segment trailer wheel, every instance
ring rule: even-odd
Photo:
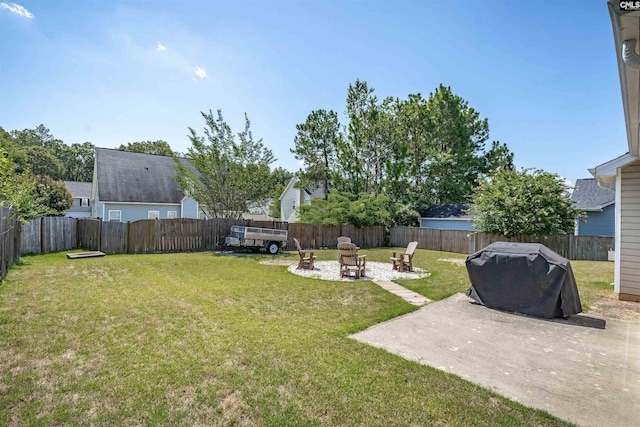
[[[274,255],[278,253],[280,248],[278,243],[276,242],[269,242],[267,246],[267,252],[270,254]]]

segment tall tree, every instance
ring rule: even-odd
[[[455,203],[465,203],[471,195],[484,165],[484,145],[489,136],[488,119],[481,119],[477,111],[468,105],[468,102],[453,93],[450,88],[441,84],[434,93],[430,94],[426,107],[431,123],[428,135],[431,152],[430,160],[425,172],[429,179],[430,191],[434,198],[436,203],[446,204]]]
[[[295,148],[291,150],[296,159],[303,161],[303,169],[300,174],[300,184],[304,187],[315,187],[322,186],[325,190],[325,200],[329,192],[334,177],[332,171],[336,168],[337,156],[337,150],[342,138],[338,116],[335,111],[317,110],[311,112],[304,123],[296,125],[297,133],[294,139]]]
[[[28,162],[31,166],[31,169],[34,174],[41,175],[46,175],[55,180],[63,179],[64,169],[64,164],[49,150],[43,146],[39,145],[33,145],[31,146],[27,146],[24,150],[26,154]]]
[[[94,145],[89,142],[80,144],[75,143],[70,146],[53,136],[48,128],[41,124],[34,129],[25,129],[21,131],[13,130],[10,135],[16,147],[24,154],[26,161],[30,166],[33,173],[40,175],[46,175],[56,180],[80,181],[87,182],[92,181],[94,162]]]
[[[521,234],[544,236],[572,233],[575,225],[575,219],[581,214],[573,206],[563,180],[557,175],[540,170],[524,170],[520,171],[504,168],[499,170],[490,178],[483,179],[473,196],[472,215],[476,227],[481,231],[509,236]]]
[[[64,175],[63,179],[68,181],[91,182],[93,178],[95,147],[91,142],[85,142],[83,143],[75,143],[70,146],[65,145],[65,149],[61,151],[59,155],[64,166]]]
[[[224,119],[221,110],[217,110],[217,116],[210,109],[209,113],[201,113],[205,121],[204,137],[199,136],[194,129],[190,128],[190,139],[192,146],[188,149],[187,156],[196,171],[189,168],[175,155],[177,173],[176,180],[187,193],[205,207],[209,214],[215,217],[223,217],[240,218],[250,202],[263,202],[269,197],[270,171],[269,166],[275,159],[271,151],[265,147],[261,140],[254,141],[250,126],[250,122],[245,113],[245,126],[243,131],[234,134]]]
[[[171,148],[168,142],[161,140],[157,140],[155,141],[149,141],[131,142],[126,144],[122,144],[116,149],[120,150],[134,152],[167,156],[174,156],[172,155],[180,156],[180,153],[174,152]]]

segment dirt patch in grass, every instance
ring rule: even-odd
[[[465,259],[453,258],[446,258],[444,259],[438,259],[438,261],[447,262],[456,265],[461,266],[465,266]]]
[[[289,266],[297,263],[297,261],[293,260],[264,260],[259,262],[261,263],[259,264],[268,265],[285,266]]]
[[[593,303],[591,305],[587,314],[623,320],[636,323],[640,323],[640,303],[608,298],[599,298]]]

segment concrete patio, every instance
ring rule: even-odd
[[[352,336],[356,340],[385,349],[408,359],[446,371],[483,386],[527,406],[542,409],[565,420],[584,426],[625,426],[640,425],[640,324],[618,320],[579,315],[564,319],[545,320],[493,310],[477,304],[463,294],[457,294],[444,300],[430,304],[412,313],[375,326]]]

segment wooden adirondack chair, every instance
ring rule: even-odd
[[[393,252],[391,259],[393,263],[393,270],[397,270],[401,272],[408,271],[413,272],[412,257],[413,259],[414,252],[417,247],[418,242],[414,241],[408,244],[406,251],[401,253]]]
[[[303,269],[314,270],[314,262],[316,258],[314,251],[310,250],[302,250],[299,242],[297,238],[293,238],[295,245],[300,257],[297,269]]]
[[[357,279],[365,276],[366,266],[366,255],[358,255],[358,249],[354,243],[338,243],[340,271],[340,277],[353,277]]]
[[[351,243],[351,237],[341,236],[337,238],[337,243]]]

